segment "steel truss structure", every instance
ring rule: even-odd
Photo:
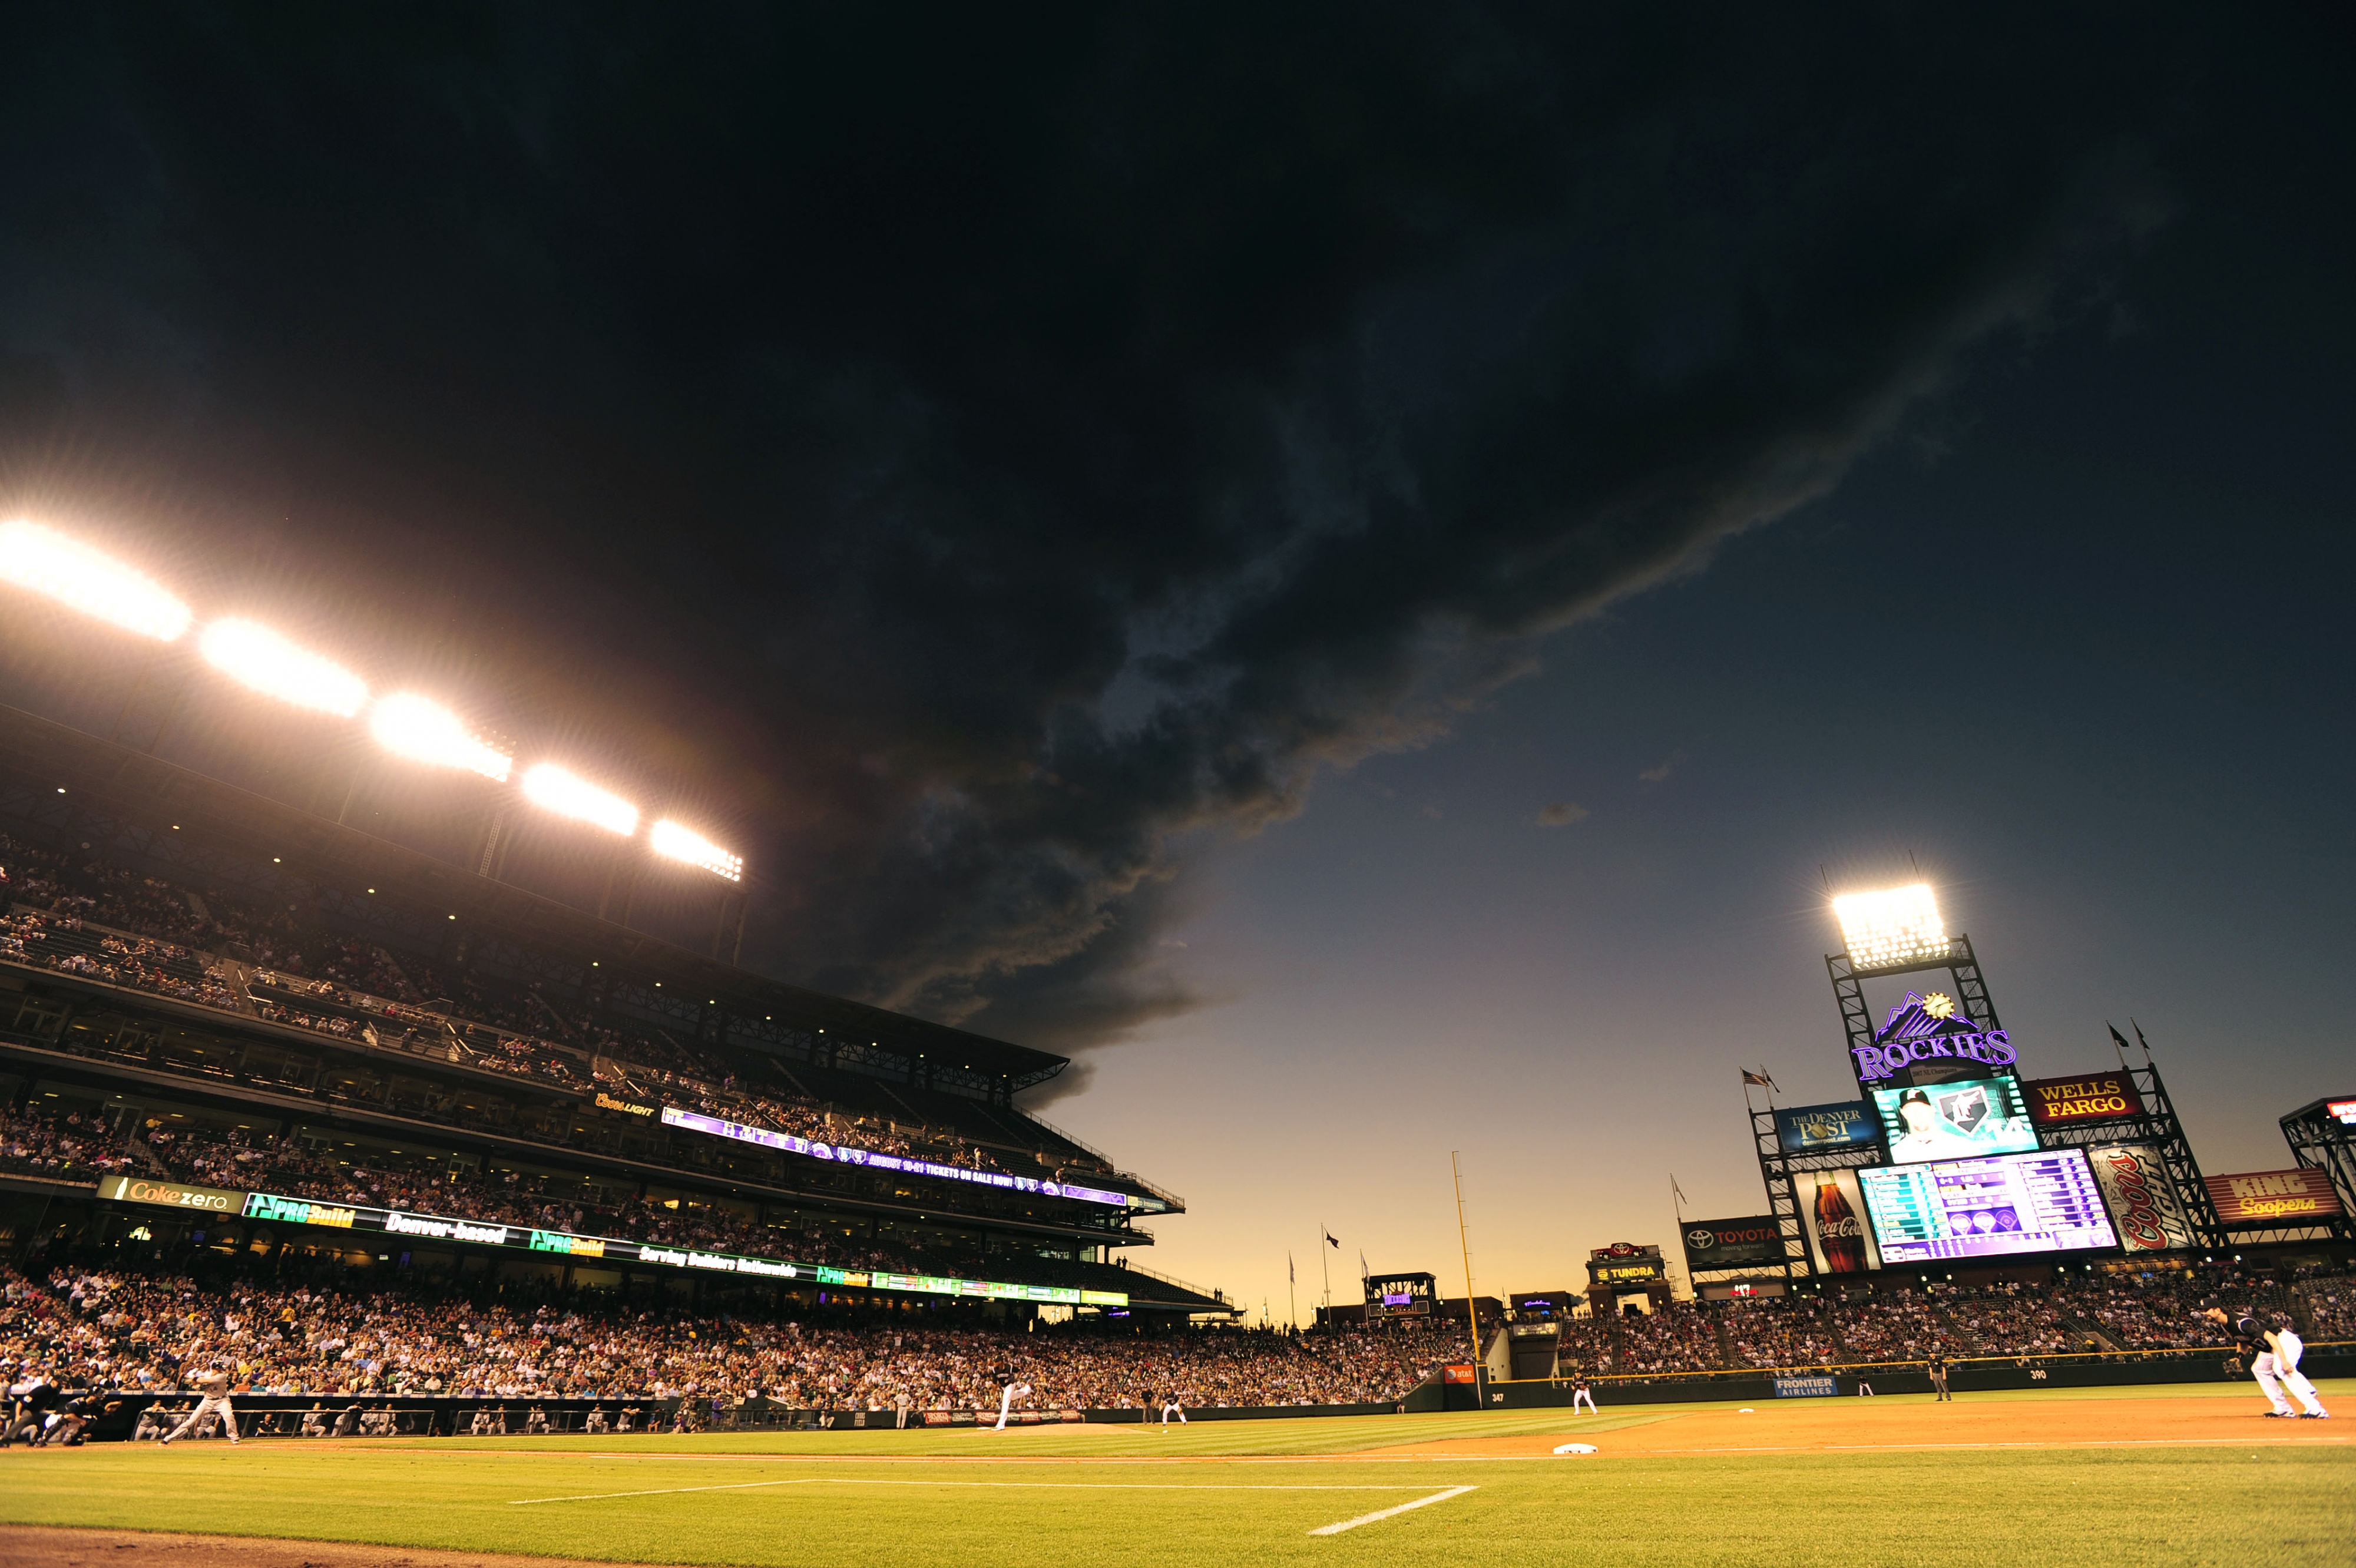
[[[2319,1100],[2281,1117],[2278,1122],[2297,1163],[2303,1167],[2321,1169],[2327,1173],[2343,1212],[2323,1229],[2339,1240],[2356,1242],[2356,1127],[2340,1121],[2329,1112],[2333,1100]],[[2310,1239],[2316,1228],[2308,1228],[2298,1239]],[[2337,1102],[2345,1104],[2356,1097],[2341,1097]]]
[[[1947,941],[1945,953],[1875,967],[1857,967],[1846,952],[1826,955],[1826,961],[1853,1063],[1856,1048],[1871,1044],[1876,1030],[1862,995],[1861,980],[1944,970],[1953,980],[1957,1005],[1982,1031],[2001,1028],[1967,935],[1959,932]]]
[[[2112,1121],[2040,1127],[2036,1130],[2040,1146],[2088,1148],[2120,1144],[2143,1144],[2157,1148],[2200,1245],[2212,1249],[2225,1248],[2230,1240],[2157,1068],[2148,1058],[2140,1068],[2121,1061],[2145,1108],[2142,1116]]]
[[[1859,1169],[1882,1164],[1886,1156],[1879,1144],[1845,1149],[1795,1154],[1783,1149],[1774,1105],[1750,1109],[1751,1126],[1770,1211],[1776,1220],[1786,1255],[1781,1269],[1787,1280],[1815,1273],[1801,1217],[1796,1178],[1826,1171]],[[1749,1272],[1754,1278],[1762,1270],[1773,1270],[1776,1264],[1754,1265]],[[1732,1273],[1738,1271],[1710,1271],[1713,1274]]]

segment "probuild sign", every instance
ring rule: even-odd
[[[1688,1221],[1682,1232],[1687,1264],[1689,1272],[1759,1264],[1783,1264],[1786,1256],[1782,1233],[1774,1217],[1765,1216],[1747,1219]]]
[[[2146,1110],[2129,1077],[2122,1072],[2068,1079],[2029,1080],[2021,1083],[2033,1125],[2067,1125],[2138,1118]]]
[[[239,1213],[244,1206],[245,1193],[140,1176],[112,1176],[99,1182],[98,1197],[104,1200],[137,1203],[215,1213]]]

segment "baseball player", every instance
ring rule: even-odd
[[[1934,1350],[1926,1362],[1928,1373],[1934,1389],[1934,1402],[1953,1401],[1948,1381],[1949,1363],[1943,1352]]]
[[[2305,1348],[2289,1316],[2276,1313],[2269,1320],[2267,1338],[2275,1355],[2276,1376],[2300,1403],[2304,1419],[2329,1419],[2329,1412],[2321,1403],[2318,1391],[2298,1367]]]
[[[1174,1391],[1162,1403],[1161,1409],[1161,1420],[1162,1429],[1165,1434],[1172,1416],[1175,1414],[1181,1426],[1188,1424],[1185,1413]]]
[[[994,1431],[1006,1430],[1013,1399],[1028,1395],[1033,1391],[1030,1385],[1013,1380],[1014,1373],[1010,1368],[1001,1392],[1001,1403]]]
[[[218,1417],[231,1445],[235,1445],[240,1440],[236,1416],[229,1394],[230,1379],[226,1371],[217,1368],[198,1375],[195,1380],[200,1398],[197,1406],[179,1425],[161,1439],[161,1445],[168,1446],[172,1442],[194,1429],[209,1415]]]
[[[2250,1311],[2230,1314],[2222,1308],[2211,1306],[2201,1315],[2213,1324],[2229,1328],[2252,1373],[2270,1401],[2268,1418],[2288,1419],[2297,1415],[2283,1395],[2283,1384],[2287,1380],[2309,1416],[2319,1418],[2326,1414],[2310,1381],[2296,1369],[2297,1354],[2304,1348],[2294,1333],[2287,1336],[2293,1358],[2285,1378],[2276,1330]]]
[[[1600,1414],[1586,1375],[1582,1371],[1575,1374],[1572,1409],[1575,1415],[1582,1402],[1590,1414]]]

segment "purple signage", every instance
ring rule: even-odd
[[[2005,1029],[1986,1029],[1954,1011],[1954,1004],[1943,994],[1919,995],[1911,993],[1890,1014],[1870,1044],[1852,1047],[1858,1081],[1866,1087],[1887,1080],[1914,1064],[1943,1058],[1959,1058],[1995,1068],[2009,1068],[2019,1058]]]
[[[1067,1182],[1062,1183],[919,1160],[798,1136],[665,1105],[660,1120],[667,1124],[815,1158],[1035,1194],[1126,1208],[1133,1202],[1129,1195]]]

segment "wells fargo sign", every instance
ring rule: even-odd
[[[2130,1078],[2122,1072],[2068,1079],[2029,1080],[2021,1085],[2034,1125],[2072,1124],[2137,1118],[2146,1111]]]
[[[2211,1177],[2205,1183],[2223,1225],[2230,1230],[2306,1224],[2339,1217],[2343,1211],[2326,1171],[2313,1167]]]
[[[113,1176],[99,1183],[98,1195],[101,1199],[146,1204],[207,1212],[236,1213],[243,1209],[244,1193],[146,1177]]]

